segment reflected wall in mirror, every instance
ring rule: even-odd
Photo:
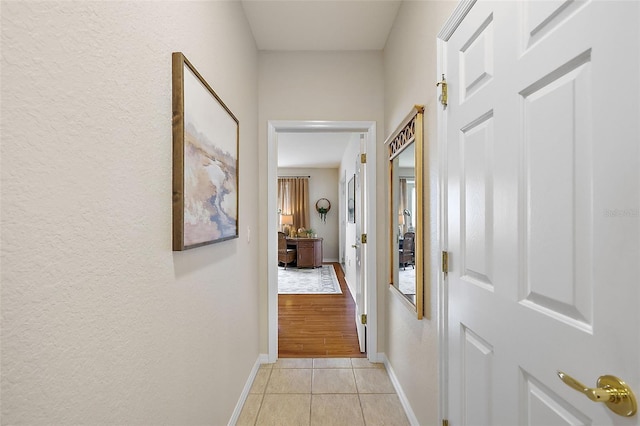
[[[424,316],[424,282],[423,243],[424,239],[423,228],[423,119],[424,107],[417,105],[386,141],[388,148],[390,186],[389,197],[390,230],[389,234],[390,246],[389,254],[390,264],[390,284],[392,288],[410,308],[415,310],[418,320]]]

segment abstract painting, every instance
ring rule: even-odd
[[[179,251],[227,240],[238,237],[238,173],[239,121],[181,52],[174,52],[172,56],[173,112],[173,251]]]

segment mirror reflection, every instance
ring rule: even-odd
[[[395,249],[398,257],[397,266],[394,270],[394,276],[393,285],[414,304],[416,303],[415,236],[416,191],[415,168],[415,143],[406,146],[403,150],[393,161],[394,180],[393,185],[397,188],[394,192],[393,205],[392,211],[396,213],[397,219],[397,234],[395,240]]]
[[[418,319],[423,319],[424,307],[428,305],[428,291],[424,288],[423,209],[424,202],[422,198],[423,176],[422,154],[423,150],[423,106],[417,105],[386,141],[389,155],[389,232],[389,281],[392,289],[410,309],[414,310]]]

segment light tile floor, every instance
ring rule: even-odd
[[[280,426],[298,426],[309,425],[313,426],[398,425],[410,425],[407,417],[386,371],[382,364],[374,364],[363,358],[346,358],[288,359],[280,359],[274,364],[263,364],[257,374],[236,426],[250,425],[255,426],[275,425]]]

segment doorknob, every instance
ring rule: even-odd
[[[634,394],[625,382],[614,376],[609,375],[599,376],[597,383],[597,388],[589,388],[570,376],[563,372],[559,371],[557,373],[560,379],[566,384],[572,388],[582,393],[594,402],[604,402],[607,407],[618,415],[629,417],[633,416],[637,410],[637,402]]]
[[[359,245],[356,244],[352,245],[352,248],[357,248],[358,246]]]

